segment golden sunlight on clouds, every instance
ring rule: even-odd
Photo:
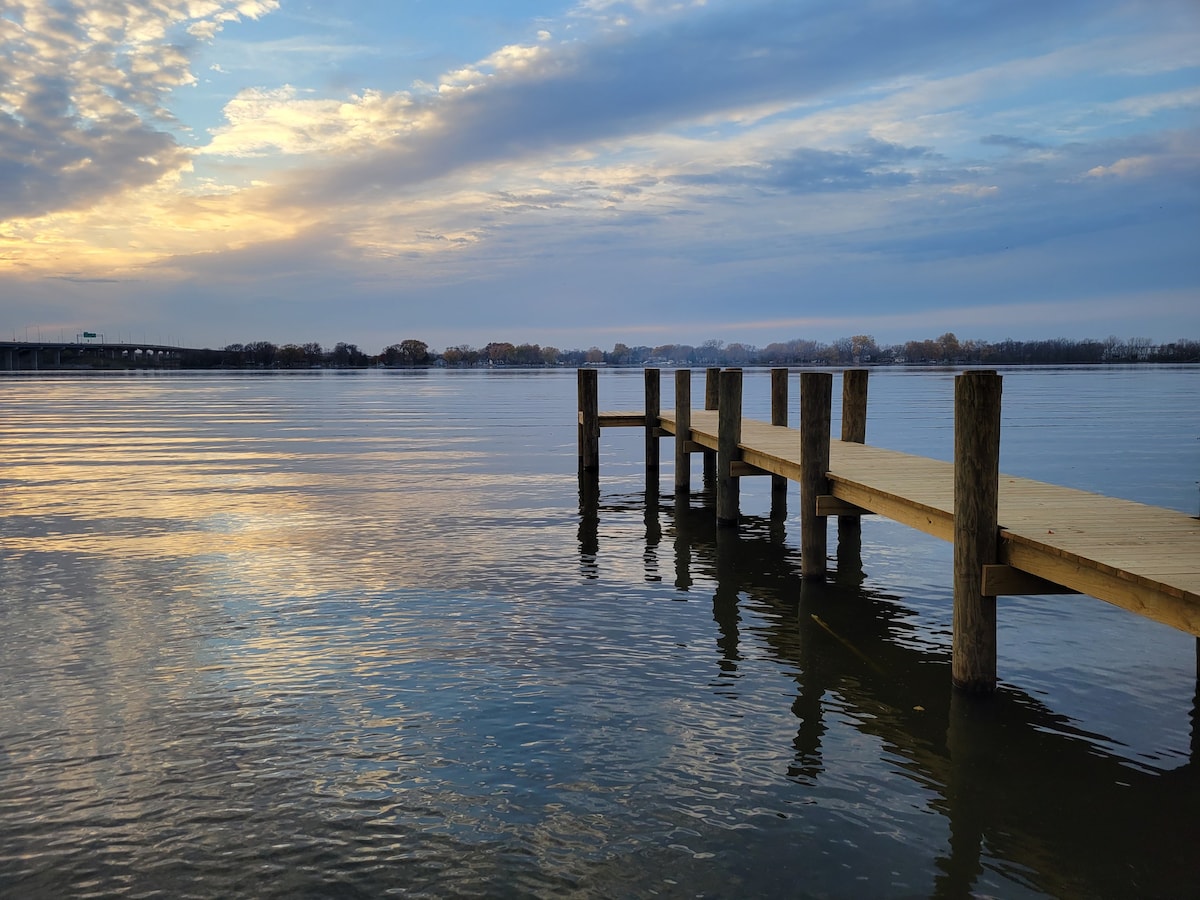
[[[329,251],[353,260],[380,259],[447,253],[481,242],[492,228],[483,223],[489,210],[506,206],[494,194],[477,188],[402,199],[389,196],[377,198],[366,215],[361,199],[353,207],[306,210],[288,201],[288,192],[270,184],[231,185],[208,179],[190,185],[177,173],[152,186],[135,190],[89,209],[60,211],[37,217],[13,218],[0,223],[0,272],[30,276],[64,276],[101,279],[155,276],[171,278],[176,265],[189,269],[186,259],[297,239],[318,228],[338,235],[339,241]]]
[[[1136,177],[1146,174],[1152,170],[1155,162],[1154,158],[1147,155],[1123,158],[1107,166],[1097,166],[1087,171],[1086,176],[1095,178],[1108,177]]]
[[[251,191],[195,195],[179,194],[175,179],[164,179],[163,183],[127,193],[112,204],[102,204],[86,210],[62,211],[38,217],[12,219],[0,224],[0,271],[96,278],[126,277],[176,256],[240,249],[261,242],[276,241],[298,236],[310,223],[294,209],[272,209],[259,204]]]
[[[501,48],[480,62],[441,75],[436,91],[442,95],[454,94],[479,87],[495,76],[532,73],[540,62],[548,62],[554,59],[554,53],[545,46],[529,45],[509,45]],[[543,33],[546,40],[550,36],[548,32],[541,32],[539,38]]]
[[[430,123],[431,114],[416,108],[408,94],[366,91],[347,100],[299,98],[295,88],[289,85],[274,90],[250,89],[241,91],[226,106],[224,112],[228,125],[215,130],[212,141],[198,152],[206,156],[254,157],[278,151],[288,154],[344,154],[367,151],[388,140],[408,134]]]

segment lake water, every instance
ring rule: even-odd
[[[0,897],[580,896],[585,897],[1169,897],[1193,894],[1200,881],[1200,716],[1195,639],[1084,596],[1000,598],[1000,690],[993,700],[966,702],[949,688],[951,546],[883,520],[864,519],[861,554],[843,548],[835,581],[801,591],[796,487],[786,515],[771,515],[768,479],[743,479],[741,530],[717,529],[697,459],[691,497],[673,499],[669,439],[659,489],[647,491],[638,429],[605,430],[598,487],[577,478],[574,371],[334,371],[290,374],[197,373],[9,376],[0,385]],[[1198,514],[1200,468],[1200,367],[1006,370],[1002,470]],[[952,447],[952,371],[872,371],[868,442],[946,459]],[[601,409],[641,408],[640,371],[600,372]],[[746,371],[745,414],[769,419],[769,373]]]

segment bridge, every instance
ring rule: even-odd
[[[132,343],[86,341],[0,341],[0,371],[31,371],[84,368],[111,368],[143,367],[166,368],[179,366],[184,354],[195,351],[191,348],[142,342]]]

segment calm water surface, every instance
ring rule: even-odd
[[[668,440],[660,490],[646,490],[638,431],[605,431],[598,489],[576,477],[573,371],[48,375],[0,380],[0,897],[219,896],[1122,897],[1191,895],[1200,881],[1195,639],[1086,597],[1000,599],[1000,692],[992,702],[964,703],[949,690],[950,546],[885,521],[865,520],[861,553],[842,549],[836,582],[800,591],[797,502],[772,517],[766,479],[743,480],[741,530],[718,529],[697,468],[692,497],[674,500]],[[1153,368],[1006,371],[1003,471],[1198,513],[1200,368]],[[953,372],[873,371],[867,440],[896,449],[950,458]],[[641,372],[601,372],[601,408],[640,408]],[[769,374],[747,371],[745,413],[769,419]]]

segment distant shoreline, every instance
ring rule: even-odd
[[[755,367],[1120,365],[1143,363],[1200,363],[1200,341],[1187,338],[1157,345],[1145,338],[1065,339],[991,342],[959,338],[949,332],[937,338],[880,346],[870,335],[858,335],[829,343],[800,339],[759,347],[711,340],[699,346],[680,344],[631,347],[619,342],[608,352],[594,346],[582,351],[496,341],[478,349],[464,344],[432,352],[424,342],[412,339],[390,345],[374,355],[363,352],[357,345],[340,342],[329,350],[316,343],[279,345],[266,341],[227,345],[220,349],[178,347],[158,344],[43,341],[0,341],[0,371],[167,369],[243,369],[452,368],[572,368],[598,366],[618,368]]]

